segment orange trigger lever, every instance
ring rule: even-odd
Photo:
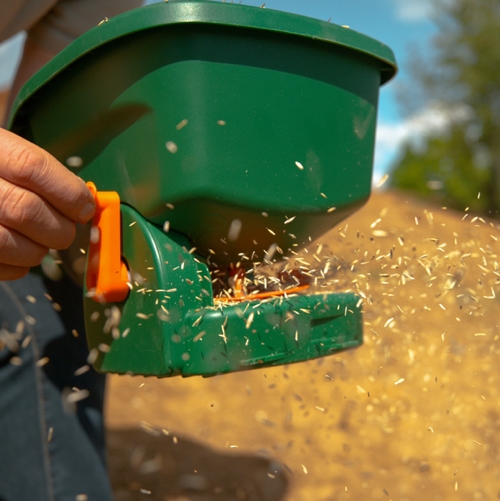
[[[95,301],[100,303],[119,302],[124,301],[128,296],[130,289],[128,285],[128,270],[121,256],[121,230],[120,199],[118,193],[113,191],[98,191],[94,183],[86,182],[87,186],[94,196],[96,208],[92,221],[91,237],[90,241],[86,275],[86,285],[88,293]]]

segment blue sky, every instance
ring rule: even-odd
[[[388,45],[394,51],[401,71],[394,81],[381,88],[379,114],[379,122],[375,163],[375,178],[381,177],[395,158],[400,143],[425,129],[428,119],[423,111],[420,117],[403,117],[399,114],[394,91],[399,79],[404,78],[407,62],[410,52],[408,48],[415,45],[424,48],[434,33],[434,28],[430,18],[430,0],[266,0],[265,8],[290,12],[323,20],[342,25],[347,25],[351,28],[374,38]],[[0,87],[8,87],[14,73],[23,36],[19,36],[12,40],[0,45]],[[261,7],[263,0],[243,0],[242,4]]]

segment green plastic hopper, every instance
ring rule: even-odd
[[[17,97],[10,121],[10,129],[46,149],[85,180],[94,182],[99,190],[117,192],[120,198],[119,249],[130,289],[118,302],[94,297],[88,285],[84,300],[88,341],[95,367],[101,371],[161,376],[212,375],[236,370],[295,362],[326,355],[362,344],[362,320],[358,297],[351,293],[289,294],[258,300],[220,303],[214,299],[209,264],[215,262],[219,268],[263,258],[266,250],[280,248],[286,255],[313,242],[365,203],[370,193],[379,87],[394,76],[396,68],[392,51],[379,42],[344,27],[297,15],[216,1],[171,1],[140,8],[103,22],[70,45],[28,81]]]

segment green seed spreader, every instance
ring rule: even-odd
[[[351,293],[310,293],[299,278],[277,291],[247,290],[256,261],[272,263],[276,249],[285,257],[314,241],[364,204],[370,194],[379,87],[394,76],[396,69],[393,53],[385,45],[342,26],[263,8],[202,0],[171,1],[137,9],[104,21],[71,44],[27,82],[16,99],[9,129],[44,148],[88,182],[96,197],[98,208],[89,237],[84,293],[85,321],[92,361],[98,371],[163,376],[213,375],[232,371],[291,363],[327,355],[362,344],[362,320],[358,297]],[[212,268],[229,270],[229,291],[214,299]]]

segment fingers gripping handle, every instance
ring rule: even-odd
[[[98,303],[119,302],[126,300],[130,290],[128,284],[128,270],[121,257],[121,234],[120,199],[117,192],[107,191],[97,191],[94,183],[88,181],[87,185],[95,198],[96,210],[93,218],[86,275],[86,285],[89,295]]]

